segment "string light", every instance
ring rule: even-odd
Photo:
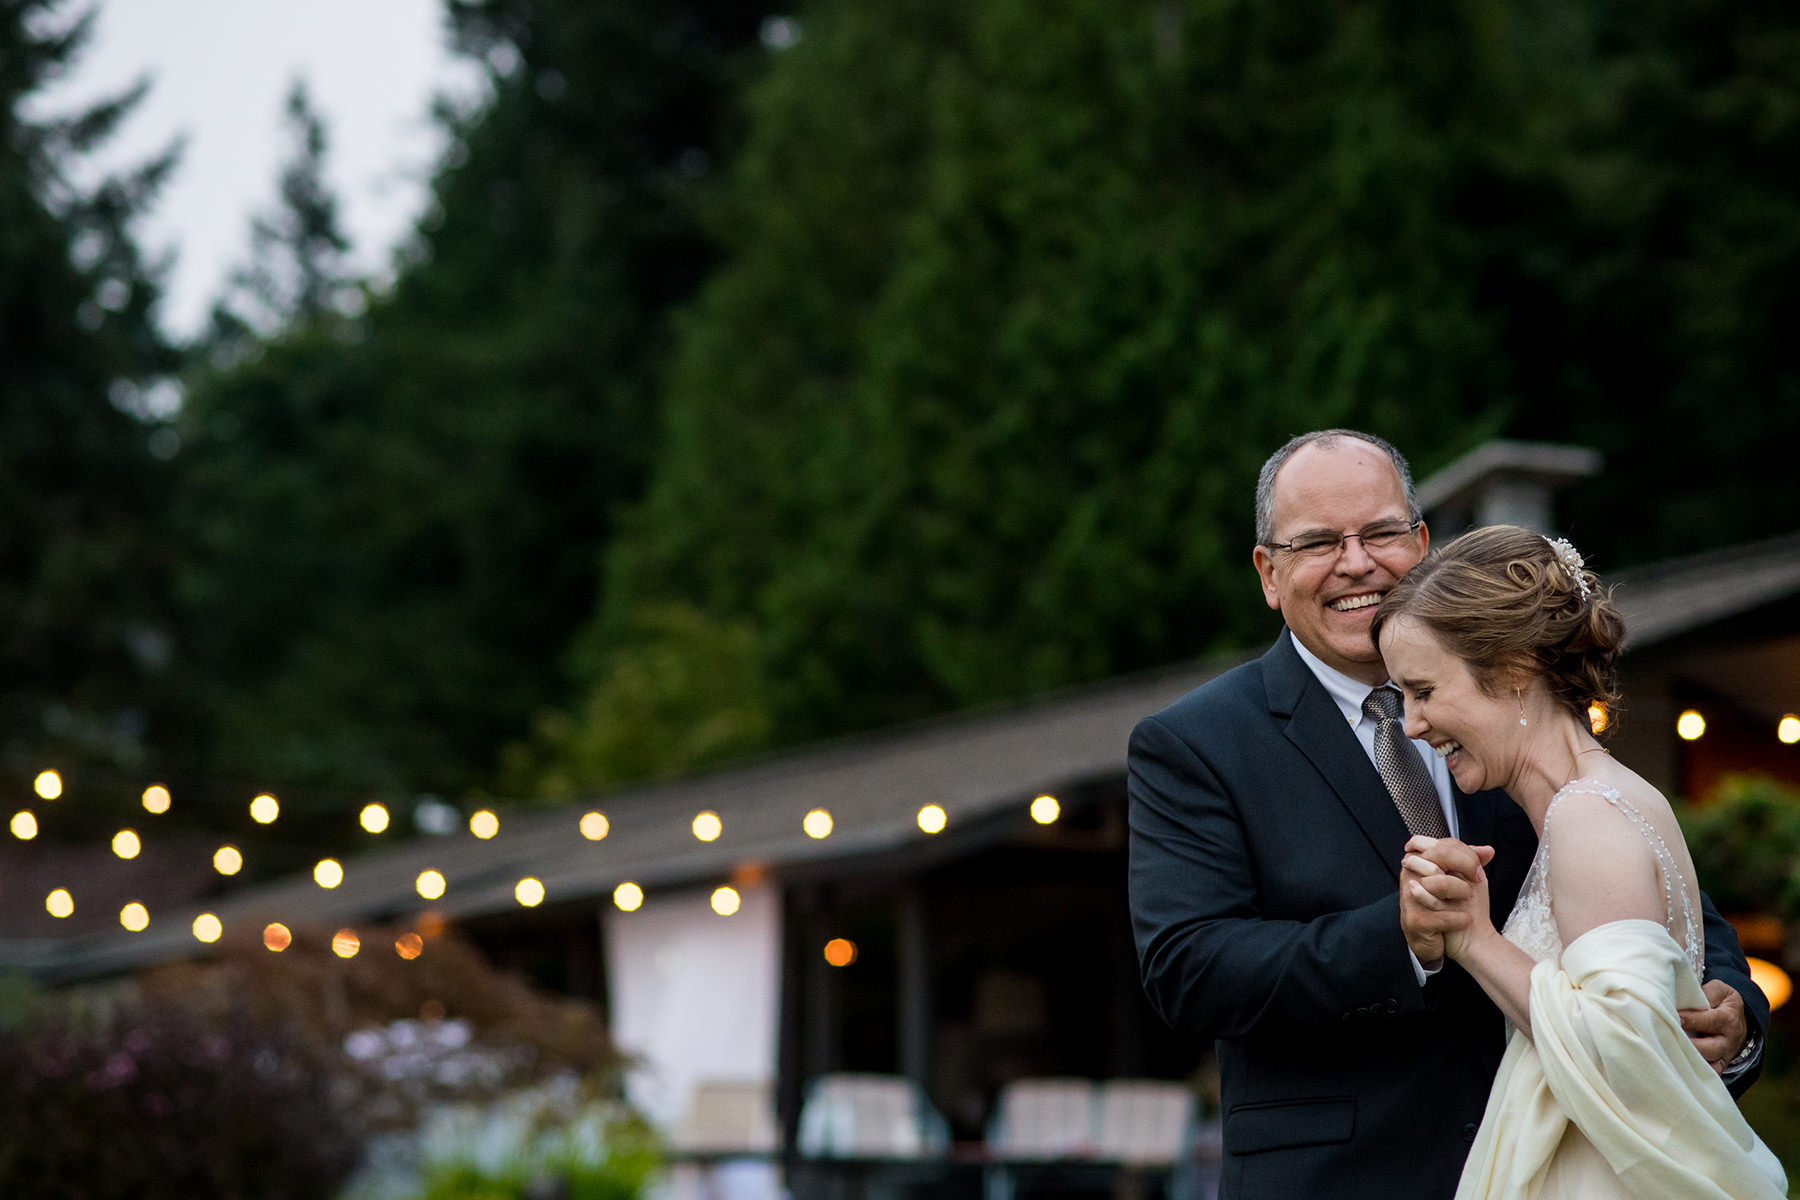
[[[257,796],[252,800],[249,810],[253,820],[261,824],[269,824],[274,822],[279,815],[280,806],[276,798],[272,795],[265,793]]]
[[[711,900],[711,906],[717,915],[726,916],[734,915],[739,909],[741,901],[739,893],[733,888],[729,886],[721,886],[712,893]]]
[[[447,887],[445,876],[437,870],[426,870],[417,877],[416,884],[416,890],[421,897],[428,899],[436,899],[442,897]]]
[[[244,862],[242,854],[235,846],[226,845],[219,848],[213,856],[214,869],[221,875],[235,875],[242,869]]]
[[[112,840],[111,846],[114,854],[121,859],[128,860],[137,857],[141,850],[141,841],[132,829],[127,828],[119,831]]]
[[[1777,726],[1777,737],[1780,742],[1790,745],[1800,742],[1800,717],[1793,714],[1787,714],[1781,718]]]
[[[121,910],[119,919],[122,926],[132,932],[141,932],[149,925],[149,913],[143,904],[134,901],[125,905]]]
[[[821,809],[815,809],[807,813],[803,821],[803,829],[809,837],[816,839],[822,839],[829,836],[833,828],[833,821],[828,811]]]
[[[63,791],[63,785],[60,775],[54,770],[44,770],[37,775],[34,781],[34,790],[39,797],[46,800],[54,800],[60,797]]]
[[[1053,795],[1039,795],[1032,803],[1030,807],[1030,815],[1037,824],[1047,825],[1056,821],[1060,814],[1060,804]]]
[[[520,880],[515,888],[515,897],[520,904],[527,907],[534,907],[542,903],[545,896],[545,888],[537,878],[527,877]]]
[[[1609,724],[1606,708],[1596,701],[1587,708],[1587,715],[1591,732],[1598,734],[1605,731]]]
[[[493,838],[499,832],[499,821],[497,815],[491,811],[486,809],[475,812],[470,818],[469,825],[472,833],[478,838],[485,840]]]
[[[1705,719],[1698,711],[1690,709],[1680,714],[1676,723],[1677,734],[1684,740],[1693,741],[1701,737],[1706,729]]]
[[[692,831],[695,837],[704,842],[710,842],[717,839],[722,834],[722,822],[715,812],[703,811],[694,818],[692,824]]]
[[[396,939],[395,946],[396,952],[401,958],[409,961],[418,958],[422,953],[424,946],[423,938],[417,932],[408,932],[401,935]]]
[[[621,911],[632,912],[640,908],[644,899],[644,893],[638,885],[632,882],[625,882],[618,885],[613,891],[613,902]]]
[[[171,794],[167,788],[160,784],[153,784],[145,789],[142,795],[142,805],[149,812],[155,814],[163,814],[170,810],[172,799]]]
[[[58,888],[49,893],[45,903],[46,911],[53,917],[61,919],[69,917],[74,912],[74,903],[70,892],[66,889]]]
[[[33,813],[27,810],[21,810],[13,816],[10,825],[11,833],[20,840],[30,840],[38,834],[38,824]]]
[[[602,813],[595,811],[590,811],[582,817],[579,824],[580,831],[584,837],[589,840],[596,841],[604,839],[609,831],[609,823],[607,819]]]
[[[935,834],[941,832],[947,825],[947,816],[943,807],[933,804],[924,806],[920,809],[917,818],[917,822],[920,829],[929,834]]]
[[[366,805],[361,811],[359,819],[362,828],[372,834],[382,833],[389,827],[390,815],[385,806],[373,802]]]
[[[193,936],[202,943],[213,943],[219,941],[223,931],[222,923],[216,915],[211,913],[203,913],[196,917],[192,925]]]
[[[857,948],[854,942],[841,937],[831,939],[824,947],[824,957],[828,964],[834,967],[845,967],[854,962],[857,956]]]
[[[344,877],[344,872],[342,866],[335,860],[328,857],[319,861],[314,868],[313,876],[319,887],[326,889],[333,889],[341,883]]]
[[[333,938],[332,945],[333,953],[339,957],[345,959],[353,958],[360,950],[360,938],[354,930],[349,928],[339,929]]]
[[[280,923],[271,923],[264,928],[263,935],[263,943],[268,950],[278,953],[284,951],[292,943],[292,934],[286,926]]]

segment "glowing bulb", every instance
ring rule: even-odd
[[[46,910],[50,915],[59,919],[69,917],[74,912],[74,903],[70,892],[59,887],[48,894],[45,904]]]
[[[244,860],[241,853],[234,846],[226,845],[214,853],[213,862],[215,870],[221,875],[234,875],[242,869]]]
[[[147,928],[149,921],[149,915],[144,905],[137,902],[132,902],[125,905],[120,912],[120,922],[123,927],[132,932],[140,932]]]
[[[739,894],[733,887],[723,886],[716,889],[711,895],[711,906],[716,913],[722,916],[729,916],[735,914],[739,909],[741,903]]]
[[[823,809],[816,809],[806,814],[803,820],[803,828],[807,835],[816,839],[822,839],[830,835],[833,828],[833,821],[829,813]]]
[[[370,803],[363,808],[359,816],[360,826],[373,835],[383,832],[389,827],[390,815],[386,807],[378,803]]]
[[[10,826],[12,834],[20,840],[30,840],[38,834],[38,824],[34,815],[30,811],[22,810],[12,817]]]
[[[209,913],[204,913],[196,917],[192,925],[193,936],[202,943],[213,943],[219,940],[223,933],[222,923],[216,915]]]
[[[1587,710],[1587,715],[1591,731],[1596,734],[1604,732],[1609,724],[1606,708],[1597,702],[1590,705]]]
[[[580,831],[585,838],[596,841],[604,839],[609,831],[609,822],[603,814],[596,811],[585,814],[580,821]]]
[[[1800,717],[1789,713],[1778,722],[1777,731],[1778,740],[1785,744],[1791,745],[1800,742]]]
[[[1751,956],[1747,961],[1753,982],[1762,990],[1769,1003],[1771,1011],[1778,1009],[1792,996],[1792,981],[1786,972],[1776,964]]]
[[[636,911],[642,905],[645,895],[639,886],[631,882],[620,883],[614,890],[613,897],[615,905],[621,910],[627,912]]]
[[[837,967],[843,967],[855,962],[857,955],[857,947],[852,941],[842,938],[832,938],[824,947],[824,957],[828,964]]]
[[[167,788],[159,784],[155,784],[145,789],[142,795],[142,805],[148,811],[154,814],[161,814],[167,812],[171,806],[172,800],[171,794]]]
[[[269,824],[275,821],[279,814],[279,804],[274,796],[264,793],[255,797],[250,806],[250,814],[255,821],[261,824]]]
[[[39,773],[34,780],[34,789],[39,797],[46,800],[54,800],[61,796],[64,788],[59,774],[53,770],[46,770]]]
[[[473,814],[470,819],[469,824],[471,831],[478,839],[490,839],[498,833],[499,827],[499,822],[496,814],[488,810],[480,810]]]
[[[1676,727],[1678,735],[1685,740],[1691,741],[1696,740],[1704,734],[1706,727],[1706,723],[1702,715],[1697,711],[1690,709],[1681,713],[1677,720]]]
[[[266,948],[272,952],[278,953],[285,950],[292,943],[292,935],[288,928],[280,923],[272,923],[265,927],[263,935],[263,941]]]
[[[1047,794],[1038,796],[1032,803],[1030,807],[1030,814],[1033,820],[1039,824],[1048,825],[1057,820],[1060,814],[1060,806],[1055,797]]]
[[[326,858],[319,861],[314,868],[313,875],[315,881],[321,888],[330,889],[337,887],[343,881],[344,873],[342,867],[335,859]]]
[[[132,829],[122,829],[114,837],[111,844],[112,850],[119,858],[128,860],[137,857],[141,850],[141,841]]]
[[[697,839],[706,842],[710,842],[718,838],[722,832],[722,822],[716,814],[710,811],[706,811],[697,815],[692,822],[692,832]]]
[[[421,897],[428,899],[436,899],[441,897],[446,889],[446,880],[442,873],[436,870],[426,870],[417,877],[416,884],[416,890]]]
[[[520,904],[527,907],[534,907],[540,904],[545,897],[545,889],[540,881],[532,877],[527,877],[520,880],[515,888],[515,897]]]
[[[420,935],[415,932],[408,932],[397,938],[395,944],[396,953],[402,958],[409,961],[417,958],[421,955],[424,943]]]
[[[940,806],[932,804],[923,807],[919,810],[917,821],[919,828],[926,833],[933,834],[940,833],[947,825],[947,816],[944,809]]]
[[[339,929],[332,939],[332,952],[340,958],[347,959],[354,957],[360,951],[360,938],[354,930],[349,928]]]

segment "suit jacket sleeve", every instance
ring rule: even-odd
[[[1760,1075],[1770,1016],[1767,998],[1752,980],[1746,959],[1733,928],[1718,912],[1710,898],[1702,893],[1705,951],[1705,979],[1722,981],[1737,990],[1744,1002],[1746,1019],[1755,1048],[1747,1064],[1727,1074],[1724,1082],[1734,1097],[1740,1097]]]
[[[1385,1020],[1429,1007],[1428,989],[1420,989],[1399,923],[1397,878],[1365,881],[1354,904],[1337,902],[1345,883],[1334,869],[1334,846],[1310,840],[1306,822],[1291,808],[1283,836],[1293,839],[1287,857],[1300,862],[1323,890],[1316,898],[1293,894],[1315,884],[1269,878],[1272,857],[1254,854],[1242,805],[1268,804],[1253,816],[1263,838],[1281,810],[1280,781],[1271,781],[1256,794],[1234,794],[1197,750],[1155,716],[1135,728],[1129,753],[1131,908],[1145,986],[1154,1008],[1176,1029],[1198,1036],[1233,1038],[1274,1032],[1315,1033],[1364,1019]],[[1285,915],[1269,911],[1286,886]]]

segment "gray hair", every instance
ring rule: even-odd
[[[1354,430],[1340,428],[1305,433],[1292,438],[1272,455],[1261,468],[1255,494],[1255,535],[1258,544],[1267,546],[1274,540],[1273,495],[1275,479],[1279,471],[1296,452],[1311,444],[1328,450],[1344,439],[1360,440],[1378,449],[1388,456],[1401,481],[1410,521],[1422,519],[1409,466],[1405,459],[1393,445],[1378,436]]]

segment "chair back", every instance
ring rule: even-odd
[[[773,1153],[779,1142],[774,1112],[773,1084],[766,1080],[703,1080],[696,1084],[684,1116],[671,1137],[671,1147],[678,1152],[713,1154],[740,1152],[747,1154]]]
[[[1195,1095],[1187,1085],[1178,1082],[1140,1079],[1115,1079],[1102,1082],[1098,1089],[1097,1137],[1093,1156],[1138,1165],[1166,1165],[1175,1162],[1182,1150],[1195,1112]]]
[[[902,1076],[861,1073],[834,1073],[817,1077],[809,1083],[799,1119],[798,1150],[803,1156],[815,1158],[879,1158],[898,1159],[939,1157],[948,1151],[948,1126],[930,1105],[917,1083]]]
[[[1096,1086],[1089,1080],[1076,1078],[1044,1077],[1017,1079],[1002,1087],[987,1140],[988,1150],[993,1156],[1014,1159],[1052,1159],[1089,1154],[1096,1141]]]

